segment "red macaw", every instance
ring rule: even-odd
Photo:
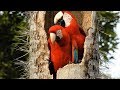
[[[51,74],[53,74],[53,78],[55,79],[56,78],[56,74],[58,69],[61,68],[70,62],[71,62],[71,45],[70,38],[69,34],[65,31],[63,27],[59,25],[55,25],[49,28],[49,32],[48,32],[50,36],[48,40],[48,43],[50,51],[50,57],[51,65],[53,66],[49,67],[54,69],[55,70],[50,69],[50,71],[52,70]]]
[[[78,24],[76,19],[73,14],[68,11],[60,11],[55,15],[54,20],[54,24],[59,24],[63,26],[64,26],[65,29],[69,34],[71,38],[72,44],[72,61],[76,63],[76,60],[78,63],[81,59],[82,60],[83,55],[84,51],[84,43],[86,35],[85,34],[83,30]]]

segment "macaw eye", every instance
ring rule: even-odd
[[[61,30],[57,30],[56,32],[56,36],[57,36],[61,39],[63,37],[62,32]]]

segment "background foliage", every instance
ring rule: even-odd
[[[115,52],[115,49],[117,49],[117,45],[119,44],[116,32],[115,33],[115,28],[117,24],[119,21],[119,19],[120,17],[118,12],[110,11],[97,11],[97,16],[98,24],[97,26],[100,33],[100,42],[99,40],[100,49],[101,57],[102,61],[107,62],[111,60],[112,59],[114,59],[114,57],[111,53],[111,52]]]
[[[22,60],[20,61],[25,61],[27,56],[25,57],[18,58],[18,57],[22,56],[27,52],[22,48],[26,45],[26,41],[25,41],[27,37],[25,36],[28,36],[23,34],[23,32],[27,29],[25,29],[27,25],[27,23],[25,21],[25,14],[24,16],[23,12],[19,11],[1,11],[0,20],[0,78],[16,78],[20,77],[23,73],[23,71],[24,71],[22,66],[18,64],[16,64],[20,58]]]

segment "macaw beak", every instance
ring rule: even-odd
[[[50,39],[52,43],[53,45],[56,39],[56,34],[54,33],[50,33]]]
[[[64,12],[60,11],[55,15],[54,20],[54,24],[56,24],[59,19],[62,18],[63,14],[63,13]]]

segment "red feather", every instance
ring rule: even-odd
[[[76,41],[78,49],[78,52],[79,56],[78,54],[80,61],[82,59],[84,51],[84,43],[86,35],[85,34],[83,30],[79,25],[77,22],[76,17],[75,19],[74,15],[71,15],[73,14],[68,11],[62,11],[65,13],[69,14],[72,18],[71,22],[70,20],[70,25],[66,27],[65,28],[65,29],[69,34],[72,40],[73,41],[75,42]],[[77,47],[73,45],[76,45],[74,43],[72,44],[73,46],[71,47]],[[72,52],[73,54],[73,49]],[[73,61],[73,60],[72,59],[72,61]]]
[[[52,44],[50,39],[49,37],[48,42],[50,49],[50,60],[53,64],[55,72],[57,72],[58,69],[61,68],[67,64],[71,61],[71,52],[70,39],[69,34],[65,31],[63,27],[59,25],[55,25],[51,27],[50,26],[49,33],[53,32],[51,33],[55,33],[56,31],[61,29],[63,36],[63,37],[58,43],[56,40],[54,44]]]

